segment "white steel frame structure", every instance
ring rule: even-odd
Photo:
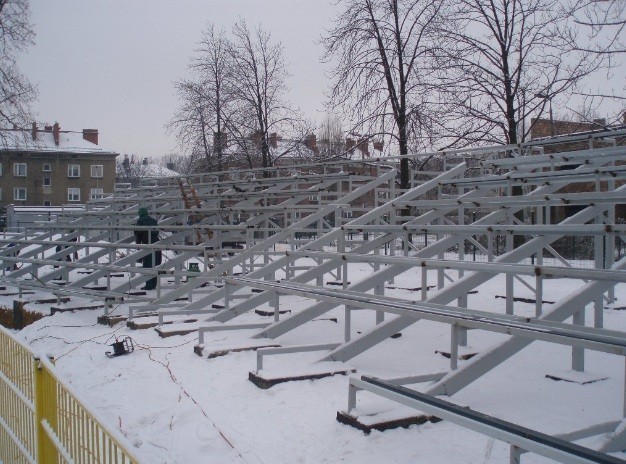
[[[179,322],[192,314],[196,317],[187,329],[199,332],[195,353],[212,356],[242,349],[257,349],[257,369],[249,375],[259,386],[306,377],[276,378],[264,374],[264,359],[289,353],[317,353],[309,378],[351,372],[353,359],[389,342],[390,338],[425,320],[449,325],[450,364],[447,371],[385,379],[350,378],[347,410],[339,413],[345,420],[354,411],[358,391],[365,390],[442,417],[448,405],[430,401],[435,396],[456,394],[537,340],[571,347],[571,370],[585,371],[585,349],[626,357],[625,334],[604,326],[604,306],[614,301],[614,286],[626,281],[626,258],[619,258],[616,243],[626,235],[626,227],[617,220],[616,209],[626,204],[626,147],[617,144],[626,137],[626,130],[550,139],[526,144],[422,155],[423,159],[437,159],[442,170],[412,172],[412,187],[404,192],[395,187],[394,159],[338,163],[202,175],[153,181],[89,203],[86,213],[67,213],[58,224],[39,224],[34,230],[17,231],[0,238],[3,281],[20,289],[45,289],[59,299],[64,295],[78,295],[105,302],[104,320],[150,321],[164,337],[181,331]],[[500,432],[507,424],[493,420],[488,428],[473,425],[478,416],[465,417],[458,422],[512,444],[511,462],[519,462],[522,450],[576,462],[614,462],[605,453],[625,449],[626,387],[619,415],[608,424],[589,424],[563,438],[571,441],[596,434],[607,434],[607,444],[595,454],[571,446],[565,454],[553,451],[563,443],[544,439],[539,446]],[[343,338],[320,333],[318,343],[285,343],[299,328],[342,307]],[[468,297],[487,281],[502,276],[504,309],[500,314],[471,307]],[[159,219],[160,241],[149,245],[135,245],[132,236],[137,209],[145,205]],[[509,337],[460,365],[458,348],[467,344],[468,330],[504,334]],[[577,237],[588,245],[588,269],[564,257],[558,243],[565,237]],[[548,305],[545,287],[549,279],[579,279],[581,287]],[[409,272],[416,273],[417,298],[402,297],[392,289],[395,279]],[[534,316],[519,315],[517,301],[519,287],[534,294]],[[232,347],[213,346],[206,335],[219,331],[229,334],[244,333]],[[166,254],[163,264],[150,270],[135,266],[138,260],[158,249]],[[311,301],[303,308],[289,314],[281,310],[283,296],[294,295]],[[369,328],[356,334],[353,324],[354,311],[374,311]],[[156,297],[138,293],[135,289],[155,275],[159,282]],[[358,281],[351,271],[357,263],[371,267],[371,273]],[[114,302],[130,302],[128,315],[111,314]],[[417,395],[400,386],[426,382],[425,391]],[[254,312],[265,305],[271,306],[272,322]],[[585,327],[585,310],[591,304],[593,327]],[[186,269],[191,260],[200,264],[199,274]],[[447,412],[446,418],[455,421],[459,411]],[[195,204],[191,205],[184,191],[193,192]],[[556,215],[556,208],[569,208],[569,214]],[[21,263],[19,270],[6,269],[13,262]],[[64,260],[78,251],[78,261]]]

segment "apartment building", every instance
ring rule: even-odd
[[[80,131],[63,131],[58,123],[40,128],[34,122],[31,128],[27,129],[14,128],[0,131],[0,207],[3,208],[10,204],[18,206],[53,206],[83,204],[87,201],[113,192],[115,180],[115,160],[117,153],[105,150],[98,146],[98,129],[84,129]]]

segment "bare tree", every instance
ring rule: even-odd
[[[30,117],[30,104],[35,97],[35,89],[23,74],[21,74],[17,66],[17,55],[25,50],[28,46],[33,44],[34,34],[30,21],[29,0],[0,0],[0,125],[9,128],[13,126],[25,127]]]
[[[281,45],[272,42],[270,34],[259,27],[251,31],[242,19],[232,27],[232,37],[228,38],[224,30],[218,31],[212,25],[208,26],[189,66],[193,78],[175,83],[182,105],[167,126],[175,133],[183,146],[191,150],[192,155],[203,154],[208,169],[222,170],[226,163],[238,165],[243,161],[250,167],[259,166],[270,167],[276,157],[284,156],[289,148],[273,154],[270,148],[270,137],[273,132],[281,132],[289,140],[301,136],[309,128],[295,110],[285,102],[287,71]],[[214,157],[218,163],[211,162]]]
[[[289,76],[284,59],[283,46],[279,43],[273,43],[270,34],[259,26],[252,31],[247,26],[244,20],[239,20],[232,28],[232,40],[229,46],[229,84],[236,108],[230,121],[231,126],[237,126],[240,131],[245,131],[260,141],[261,163],[263,167],[270,167],[273,163],[269,139],[271,132],[282,132],[293,136],[289,132],[301,124],[302,120],[294,109],[285,101],[286,81]],[[254,147],[256,143],[241,143],[247,148]]]
[[[207,168],[211,165],[212,151],[210,140],[210,134],[211,128],[209,124],[210,118],[209,106],[207,101],[205,89],[201,84],[188,80],[181,80],[174,83],[176,92],[181,103],[179,108],[170,121],[166,124],[166,128],[171,132],[175,134],[182,148],[187,150],[195,154],[200,153],[203,155]]]
[[[571,17],[562,7],[560,0],[456,0],[454,20],[447,23],[446,46],[448,53],[443,57],[447,66],[442,78],[449,90],[447,98],[476,123],[475,141],[514,144],[523,141],[530,131],[530,125],[524,126],[524,122],[547,112],[554,99],[574,90],[581,84],[582,80],[601,67],[604,60],[598,55],[580,50],[577,43],[577,31],[571,22]]]
[[[150,157],[141,157],[125,154],[121,160],[118,156],[116,160],[116,182],[121,183],[128,183],[135,187],[141,183],[142,179],[166,177],[172,175],[171,171],[178,173],[190,173],[195,171],[196,167],[192,165],[193,161],[193,157],[187,156],[183,157],[170,154],[166,158]]]
[[[344,133],[341,121],[337,116],[331,115],[327,115],[319,127],[319,140],[318,145],[320,148],[320,158],[335,158],[344,154],[345,148]]]
[[[353,129],[370,137],[391,136],[397,144],[400,155],[409,154],[409,140],[432,140],[434,126],[442,120],[432,115],[435,109],[429,76],[433,71],[431,64],[438,48],[437,33],[441,23],[444,2],[440,0],[342,0],[343,9],[337,17],[334,27],[324,39],[326,60],[337,63],[332,75],[333,85],[330,94],[332,104],[341,106],[354,123]],[[410,186],[408,159],[403,158],[400,165],[401,175],[400,184],[403,189]]]
[[[218,171],[222,169],[222,161],[226,137],[227,108],[229,100],[227,76],[227,42],[224,30],[216,31],[214,26],[209,24],[204,32],[198,48],[190,61],[189,68],[192,74],[192,79],[176,81],[175,86],[181,102],[181,106],[166,126],[171,131],[175,133],[182,146],[189,149],[194,153],[203,153],[207,170],[216,167]],[[212,157],[216,157],[216,163],[212,162]]]
[[[605,54],[626,54],[626,0],[573,0],[567,7],[575,23],[585,28],[591,43],[582,49],[591,52]]]
[[[589,53],[603,56],[610,64],[609,71],[603,78],[604,82],[595,88],[581,89],[574,92],[575,96],[583,99],[583,106],[587,107],[602,108],[603,116],[609,118],[612,123],[623,123],[624,100],[626,102],[626,94],[623,85],[623,79],[616,79],[613,68],[625,67],[623,57],[626,53],[626,0],[572,0],[564,5],[574,24],[582,30],[583,41],[578,45],[580,50]],[[570,111],[580,113],[579,109],[567,104]]]

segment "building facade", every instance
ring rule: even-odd
[[[113,192],[115,183],[115,160],[117,153],[105,150],[98,146],[98,129],[83,129],[82,132],[62,131],[58,123],[53,126],[38,127],[34,122],[29,130],[20,129],[2,130],[0,137],[0,207],[4,208],[10,204],[21,206],[54,206],[80,204]]]
[[[531,140],[539,140],[550,137],[563,135],[592,134],[598,132],[614,129],[626,129],[626,112],[623,112],[623,125],[607,126],[605,119],[597,119],[591,122],[585,122],[565,121],[539,118],[532,121],[531,132]],[[547,145],[544,149],[544,153],[551,153],[590,149],[590,140],[569,142]],[[551,208],[552,222],[559,222],[583,209],[583,206],[560,206]],[[565,193],[571,193],[594,192],[598,186],[592,182],[570,184],[559,191]],[[615,209],[616,221],[622,223],[626,222],[626,204],[618,204]],[[626,139],[622,137],[613,137],[608,143],[626,147]],[[569,165],[559,169],[572,169]],[[606,188],[605,184],[600,186],[602,190]]]

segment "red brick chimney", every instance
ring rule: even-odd
[[[53,134],[54,142],[56,146],[59,146],[60,140],[60,127],[58,123],[59,122],[55,122],[52,129]]]
[[[252,141],[255,147],[259,149],[261,149],[262,144],[263,134],[261,131],[255,131],[251,136]]]
[[[83,139],[92,143],[96,145],[98,145],[98,138],[99,136],[98,129],[83,129],[82,131]]]
[[[218,151],[218,149],[224,150],[227,146],[228,139],[227,137],[227,133],[225,132],[216,132],[214,131],[213,143],[213,147],[215,151]]]
[[[358,146],[363,154],[364,159],[365,158],[370,156],[369,149],[369,140],[366,138],[360,138],[358,142]]]
[[[354,139],[350,138],[346,138],[346,152],[354,153],[354,148],[356,145],[356,143]]]
[[[382,141],[374,141],[373,144],[373,149],[377,151],[382,152],[384,147],[384,142]]]
[[[31,132],[32,140],[35,141],[37,140],[37,126],[35,122],[33,122],[32,125]],[[625,114],[626,116],[626,113]]]
[[[314,134],[310,134],[305,137],[304,142],[305,146],[314,152],[314,153],[319,154],[319,149],[317,146],[316,139],[316,135]]]
[[[270,146],[274,148],[277,148],[278,142],[278,134],[275,132],[270,134],[269,139]]]

